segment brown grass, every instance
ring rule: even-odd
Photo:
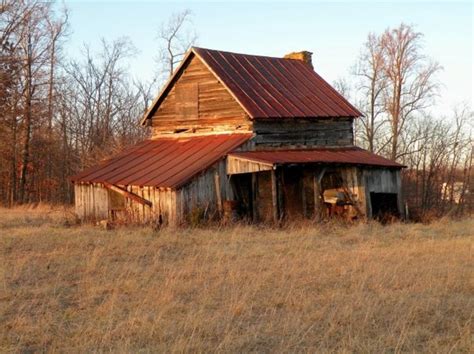
[[[474,289],[472,252],[474,220],[449,221],[443,220],[427,225],[416,224],[383,226],[373,223],[348,227],[330,224],[316,227],[306,225],[278,230],[241,226],[226,229],[164,230],[159,233],[143,228],[123,228],[107,232],[93,226],[65,227],[63,211],[31,210],[0,210],[0,351],[114,351],[127,352],[146,351],[293,352],[297,351],[340,352],[471,352]]]

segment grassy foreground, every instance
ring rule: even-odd
[[[66,227],[61,212],[1,209],[0,218],[0,351],[108,351],[133,352],[137,351],[264,352],[284,351],[353,352],[471,352],[474,305],[473,258],[474,220],[452,221],[444,220],[428,225],[415,224],[382,226],[375,223],[346,226],[328,224],[317,227],[307,225],[279,230],[242,226],[223,229],[165,230],[158,233],[146,228],[123,228],[109,232],[92,226]]]

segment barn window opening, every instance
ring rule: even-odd
[[[379,193],[371,192],[370,197],[372,209],[372,214],[373,218],[378,220],[382,222],[387,222],[394,218],[399,218],[400,216],[398,209],[397,202],[397,193]]]

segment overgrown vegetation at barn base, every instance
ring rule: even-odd
[[[329,223],[318,226],[296,226],[279,229],[239,226],[225,228],[162,230],[157,233],[148,228],[120,228],[110,231],[88,225],[69,227],[63,225],[69,214],[44,208],[42,210],[14,209],[0,211],[0,351],[234,351],[332,351],[384,352],[389,351],[468,352],[471,344],[473,291],[471,254],[474,220],[440,220],[431,224],[393,224],[386,227],[376,223],[356,224],[351,227]]]

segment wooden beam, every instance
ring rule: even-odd
[[[152,207],[152,202],[141,197],[116,185],[107,183],[108,182],[103,182],[104,187],[105,187],[122,195],[125,197],[147,206]]]
[[[301,179],[300,181],[301,183],[302,203],[303,217],[306,218],[308,217],[307,206],[306,196],[305,189],[305,180],[304,171],[301,175]]]
[[[279,223],[279,218],[278,197],[278,187],[276,171],[274,168],[271,172],[271,177],[272,195],[273,219],[275,223]]]
[[[258,192],[258,185],[257,174],[252,172],[251,177],[251,182],[252,202],[252,216],[253,222],[257,222],[258,220],[258,204],[257,200]]]
[[[218,171],[215,171],[214,178],[216,193],[216,199],[218,212],[221,217],[223,212],[222,207],[223,209],[222,200],[221,190],[220,181],[220,177]]]
[[[315,171],[313,178],[314,203],[314,215],[315,221],[320,221],[321,219],[322,208],[321,197],[321,181],[325,173],[326,169],[327,168],[323,168],[323,169],[319,171]]]
[[[280,222],[285,217],[284,196],[283,189],[284,191],[283,178],[283,170],[280,170],[276,172],[278,193],[278,206]]]
[[[313,176],[314,205],[314,217],[315,221],[319,222],[321,218],[321,212],[320,193],[321,193],[320,186],[316,172]]]

